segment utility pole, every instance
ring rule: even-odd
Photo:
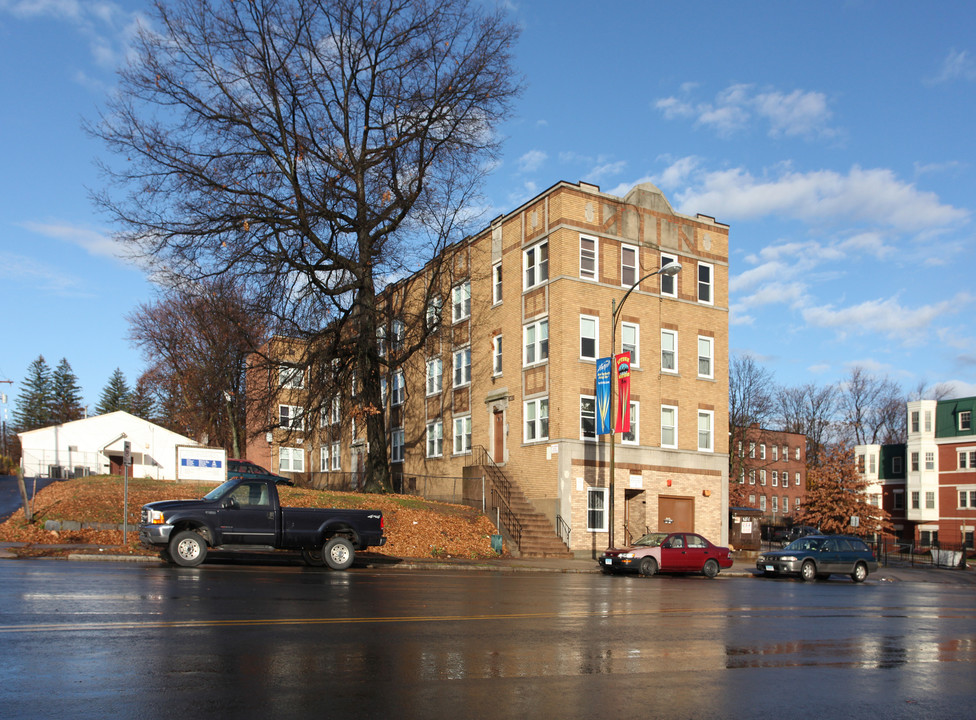
[[[2,449],[0,449],[0,455],[8,456],[7,433],[7,393],[0,393],[0,405],[2,405],[2,418],[0,418],[0,444],[2,444]],[[12,385],[14,381],[8,380],[0,380],[0,384],[7,384]]]

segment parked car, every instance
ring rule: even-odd
[[[776,576],[785,574],[798,575],[802,580],[825,579],[831,574],[847,574],[856,582],[864,581],[869,573],[877,570],[878,565],[873,553],[864,541],[859,538],[841,535],[807,535],[792,542],[781,550],[769,551],[760,554],[757,559],[756,567],[765,576]]]
[[[605,573],[622,572],[637,572],[648,576],[663,572],[701,573],[710,578],[716,577],[721,568],[729,569],[733,563],[730,548],[715,545],[700,535],[693,533],[657,533],[646,534],[627,548],[606,550],[599,558],[600,567]]]
[[[262,477],[277,476],[257,464],[245,459],[227,459],[227,477]]]

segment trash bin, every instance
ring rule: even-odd
[[[503,545],[502,536],[499,534],[493,534],[491,537],[491,544],[492,550],[498,554],[502,554],[503,550]]]

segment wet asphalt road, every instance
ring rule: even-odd
[[[341,573],[289,564],[265,565],[214,564],[195,569],[46,560],[0,560],[0,713],[5,718],[295,718],[300,717],[387,718],[951,718],[970,717],[976,694],[976,601],[972,586],[918,583],[757,581],[749,578],[620,577],[580,574],[355,570]]]

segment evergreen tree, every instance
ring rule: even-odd
[[[105,414],[117,411],[130,411],[131,394],[124,375],[120,369],[116,368],[102,392],[96,408],[96,414]]]
[[[22,392],[18,393],[17,407],[14,413],[14,423],[17,430],[21,432],[40,428],[51,424],[51,407],[53,395],[51,372],[42,354],[29,366],[27,375],[23,383]]]
[[[129,404],[129,412],[138,417],[152,422],[156,422],[156,402],[149,379],[145,373],[137,380],[135,388],[130,395]]]
[[[51,422],[57,424],[64,423],[84,418],[84,409],[81,392],[77,378],[67,360],[63,357],[53,374],[52,381]]]

